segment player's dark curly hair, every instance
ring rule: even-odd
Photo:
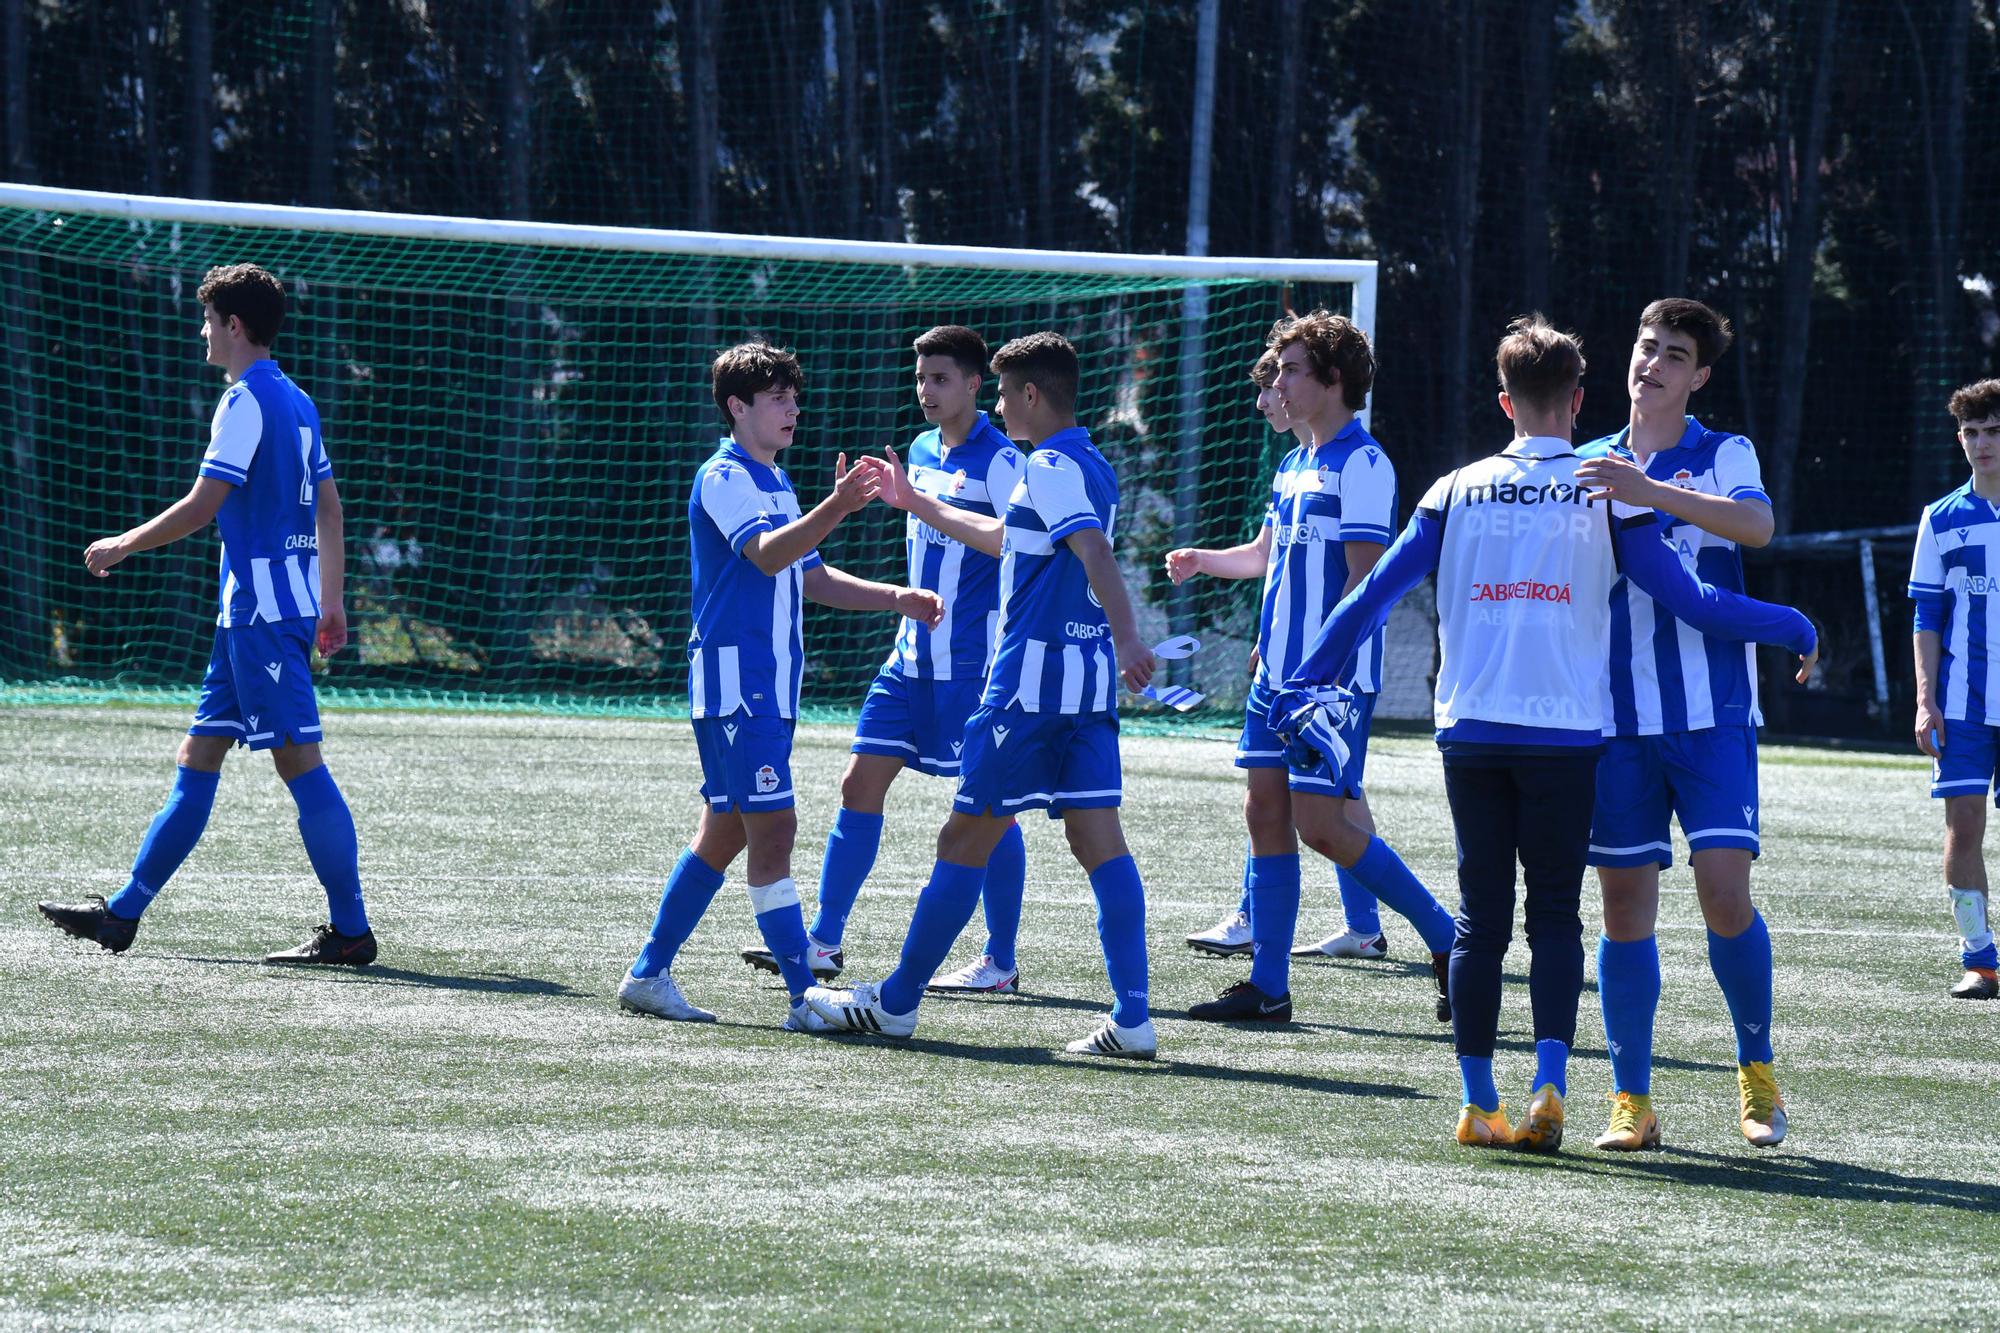
[[[728,404],[732,397],[747,405],[753,401],[757,393],[775,388],[787,388],[801,394],[805,387],[802,367],[794,353],[760,341],[750,341],[731,347],[717,356],[711,367],[713,397],[723,424],[733,429],[736,423]]]
[[[214,267],[207,271],[197,291],[197,299],[225,318],[235,317],[241,320],[244,333],[250,342],[261,347],[270,347],[281,329],[286,315],[286,303],[283,285],[267,270],[250,262]]]
[[[1960,424],[1972,421],[1983,421],[2000,417],[2000,378],[1990,378],[1963,386],[1954,392],[1949,401],[1949,411]]]
[[[1060,410],[1073,411],[1078,395],[1080,380],[1079,360],[1073,345],[1061,335],[1052,331],[1040,331],[1011,340],[994,354],[990,365],[994,375],[1012,375],[1017,383],[1031,383]]]
[[[1307,314],[1275,323],[1267,339],[1267,346],[1278,354],[1293,343],[1302,346],[1313,374],[1323,385],[1340,385],[1344,404],[1352,411],[1364,408],[1376,370],[1376,362],[1366,334],[1348,318],[1317,309]]]

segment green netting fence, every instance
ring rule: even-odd
[[[0,309],[11,456],[0,531],[0,699],[186,697],[205,664],[214,625],[214,530],[92,578],[81,565],[84,546],[154,514],[192,485],[221,378],[203,362],[195,288],[209,265],[251,259],[281,275],[295,306],[275,355],[318,404],[346,509],[352,647],[322,667],[321,686],[356,704],[673,712],[684,707],[689,480],[718,437],[706,367],[718,348],[754,335],[796,348],[809,376],[799,440],[782,459],[808,506],[827,491],[836,454],[876,452],[925,428],[911,389],[911,339],[937,322],[967,322],[997,344],[1034,328],[1056,328],[1077,343],[1085,369],[1080,415],[1118,469],[1124,494],[1118,548],[1149,631],[1192,630],[1210,643],[1189,680],[1214,702],[1188,721],[1224,721],[1241,698],[1244,657],[1254,636],[1255,584],[1206,584],[1177,600],[1159,568],[1171,544],[1236,541],[1252,532],[1280,442],[1254,413],[1246,374],[1270,322],[1291,305],[1352,309],[1361,265],[1208,265],[1077,256],[1020,262],[903,247],[819,249],[766,240],[378,218],[342,222],[332,214],[14,191],[0,208]],[[807,618],[807,710],[849,711],[889,649],[894,618],[814,609]],[[847,520],[821,550],[831,562],[864,576],[899,579],[903,516],[879,504]]]

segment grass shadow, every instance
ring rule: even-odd
[[[346,984],[398,985],[452,991],[566,998],[591,998],[595,992],[579,990],[559,982],[507,973],[438,974],[376,964],[359,968],[268,964],[259,959],[175,955],[159,955],[179,961],[214,965],[254,967],[276,974],[328,977]]]
[[[1746,1149],[1741,1155],[1672,1147],[1649,1153],[1609,1155],[1558,1154],[1549,1156],[1506,1154],[1505,1159],[1526,1168],[1554,1169],[1601,1177],[1648,1177],[1672,1184],[1732,1190],[1736,1192],[1843,1202],[1903,1204],[1952,1209],[1986,1215],[2000,1214],[2000,1185],[1941,1177],[1907,1175],[1811,1155]]]

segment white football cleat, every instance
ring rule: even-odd
[[[915,1009],[903,1014],[890,1013],[881,1003],[876,983],[862,982],[850,989],[833,989],[821,986],[808,987],[803,1002],[832,1028],[908,1039],[916,1027],[917,1013]]]
[[[1018,990],[1018,969],[1000,969],[990,955],[983,955],[980,959],[957,970],[935,976],[927,985],[926,989],[933,992],[953,993],[1015,994]]]
[[[639,978],[628,972],[617,989],[617,1002],[622,1009],[671,1021],[717,1022],[716,1014],[693,1005],[683,996],[669,974],[664,972],[653,978]]]
[[[1322,940],[1315,944],[1298,946],[1290,950],[1293,957],[1324,957],[1350,959],[1380,959],[1388,955],[1388,944],[1385,935],[1379,932],[1368,935],[1348,927],[1341,933]]]
[[[1237,909],[1226,915],[1215,925],[1206,930],[1186,936],[1186,943],[1197,952],[1223,957],[1249,955],[1253,949],[1250,923],[1248,913]]]
[[[812,1009],[810,1005],[802,1001],[794,1005],[781,1026],[783,1031],[817,1034],[824,1034],[836,1031],[835,1027]]]
[[[1151,1060],[1156,1056],[1157,1042],[1154,1026],[1148,1018],[1136,1027],[1121,1027],[1107,1016],[1095,1032],[1086,1037],[1068,1044],[1065,1049],[1070,1053],[1128,1059]]]

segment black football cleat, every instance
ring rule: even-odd
[[[39,913],[57,928],[71,936],[95,942],[104,950],[117,954],[126,951],[134,941],[140,920],[119,917],[109,912],[107,900],[103,896],[92,894],[86,903],[71,904],[43,901],[38,904]]]
[[[373,963],[378,955],[377,941],[371,929],[358,936],[343,935],[328,923],[315,927],[312,935],[303,943],[293,949],[267,954],[264,961],[270,964],[286,965],[363,967]]]
[[[1200,1021],[1229,1022],[1258,1022],[1284,1024],[1292,1022],[1292,1007],[1290,995],[1272,997],[1247,980],[1228,986],[1215,1000],[1194,1005],[1188,1009],[1188,1018]]]
[[[825,981],[837,978],[844,968],[844,950],[838,946],[827,947],[809,935],[806,959],[810,972],[816,980]],[[754,946],[740,950],[740,958],[754,969],[777,975],[782,975],[774,953],[768,947]]]
[[[1452,1015],[1448,993],[1448,967],[1450,955],[1446,953],[1433,953],[1431,957],[1436,993],[1435,1017],[1439,1023],[1451,1023]]]

